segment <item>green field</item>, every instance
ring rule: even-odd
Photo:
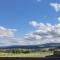
[[[43,57],[51,55],[53,55],[53,53],[48,51],[49,52],[38,52],[26,53],[27,54],[22,53],[18,54],[14,53],[6,53],[0,52],[0,57]]]

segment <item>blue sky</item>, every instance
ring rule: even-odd
[[[14,28],[18,30],[17,35],[20,36],[18,35],[22,36],[26,33],[33,31],[35,29],[33,27],[29,25],[29,21],[36,20],[34,21],[42,22],[46,22],[53,23],[51,24],[57,23],[56,17],[57,18],[60,14],[60,12],[56,13],[58,12],[55,12],[53,8],[50,8],[52,7],[48,4],[51,2],[55,2],[60,3],[60,0],[46,0],[48,1],[43,0],[37,1],[39,0],[0,0],[0,25],[5,27],[8,28]],[[43,17],[46,16],[47,16],[47,18]]]
[[[41,26],[46,29],[47,29],[44,24],[48,23],[49,27],[48,29],[51,28],[54,26],[55,28],[54,29],[56,29],[57,27],[55,26],[60,26],[60,0],[0,0],[0,35],[3,36],[10,36],[10,37],[15,35],[15,37],[24,37],[24,36],[26,33],[29,37],[31,35],[28,35],[30,32],[35,32],[35,31],[40,29],[41,30],[40,28]],[[52,27],[50,26],[52,25],[53,26]],[[44,31],[46,31],[45,29]],[[16,35],[15,33],[16,31]]]

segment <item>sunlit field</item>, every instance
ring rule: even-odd
[[[44,57],[49,55],[53,55],[53,52],[38,52],[26,53],[27,54],[23,53],[18,54],[14,53],[6,53],[0,52],[0,57]]]

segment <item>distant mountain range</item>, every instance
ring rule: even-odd
[[[19,45],[7,46],[0,47],[0,49],[3,48],[1,49],[5,49],[18,48],[27,48],[28,50],[28,48],[32,49],[43,48],[52,48],[59,47],[60,45],[60,43],[45,43],[47,44],[37,45],[30,45],[22,46],[20,45],[19,47]]]

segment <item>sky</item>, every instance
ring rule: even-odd
[[[16,45],[18,44],[19,45],[28,45],[28,44],[32,45],[39,44],[43,44],[47,42],[48,43],[54,43],[52,42],[56,43],[57,40],[57,43],[60,42],[59,38],[60,40],[60,0],[0,0],[0,37],[1,43],[0,41],[0,46]],[[56,38],[56,39],[54,38],[55,36]],[[6,44],[7,42],[7,45]]]

